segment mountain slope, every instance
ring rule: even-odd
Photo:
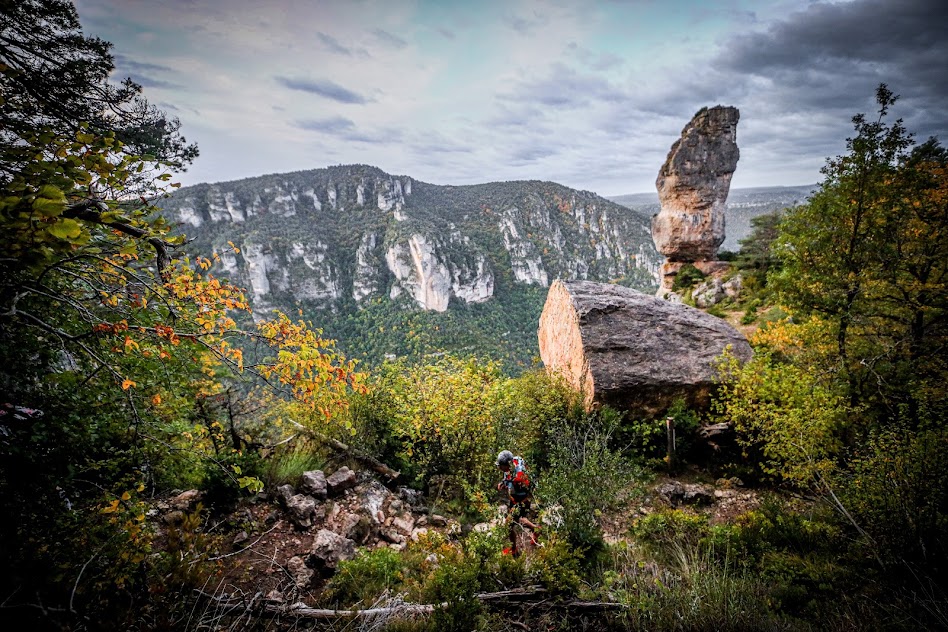
[[[364,165],[348,165],[183,188],[159,203],[163,210],[193,241],[188,248],[195,253],[221,252],[224,272],[217,272],[246,287],[255,310],[300,308],[339,339],[344,351],[360,354],[436,352],[452,348],[484,352],[484,341],[507,340],[504,349],[516,348],[519,361],[536,346],[535,328],[546,286],[557,278],[618,282],[649,291],[655,288],[655,274],[661,259],[652,244],[648,222],[642,215],[590,192],[578,191],[550,182],[529,181],[460,186],[433,185]],[[397,326],[412,323],[439,333],[443,324],[453,335],[428,336],[421,348],[406,348],[406,332],[393,343],[360,349],[368,330]],[[228,251],[228,241],[240,248],[239,255]]]

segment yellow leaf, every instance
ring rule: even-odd
[[[133,381],[129,379],[125,379],[122,384],[122,386],[123,390],[127,390],[132,387],[136,386],[136,382]]]

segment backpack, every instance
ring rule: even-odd
[[[512,464],[510,472],[508,474],[511,485],[511,495],[515,498],[524,498],[532,493],[534,485],[526,469],[525,463],[521,457],[515,457]]]

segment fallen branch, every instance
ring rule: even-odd
[[[317,440],[324,443],[333,449],[337,451],[352,457],[366,464],[373,470],[386,477],[391,481],[394,480],[400,476],[400,472],[393,469],[373,457],[319,432],[290,419],[289,421],[308,435]]]
[[[324,620],[350,618],[361,619],[366,618],[423,615],[432,614],[436,609],[448,607],[448,602],[436,604],[420,604],[400,603],[394,606],[370,608],[361,610],[348,609],[344,610],[320,609],[310,607],[301,601],[287,606],[271,604],[266,607],[267,613],[284,615],[289,614],[304,618]],[[589,611],[618,610],[626,608],[624,604],[609,602],[598,602],[574,600],[560,602],[548,600],[548,592],[538,585],[529,587],[474,595],[475,599],[487,604],[498,604],[514,602],[529,602],[539,597],[553,607]]]
[[[361,610],[337,610],[312,608],[301,602],[297,602],[289,606],[268,606],[266,611],[277,614],[289,614],[304,618],[321,620],[347,618],[372,618],[386,616],[430,614],[441,605],[425,604],[401,604],[390,607],[372,608]]]

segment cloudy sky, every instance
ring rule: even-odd
[[[933,134],[948,143],[948,0],[858,0],[839,2],[801,0],[524,0],[76,0],[84,30],[114,43],[118,79],[129,75],[141,84],[149,100],[181,120],[185,137],[199,144],[201,156],[179,180],[185,185],[360,162],[436,184],[465,184],[500,180],[543,179],[607,195],[652,191],[658,169],[683,126],[700,106],[736,105],[742,113],[737,136],[742,155],[733,183],[735,187],[808,184],[818,181],[826,157],[842,152],[855,112],[873,112],[875,87],[882,81],[902,97],[893,111],[923,140]]]

